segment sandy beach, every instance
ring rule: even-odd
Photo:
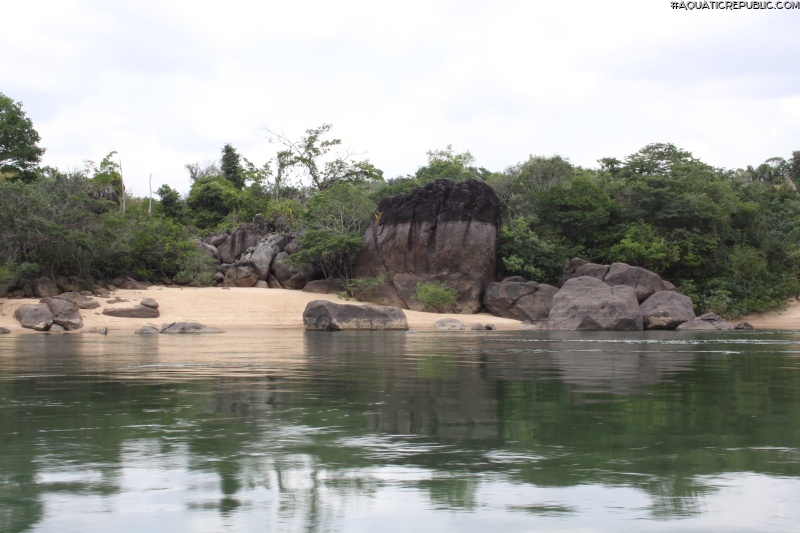
[[[327,300],[339,303],[363,304],[354,300],[346,301],[335,295],[315,294],[283,289],[161,287],[157,286],[144,290],[118,290],[109,298],[94,297],[101,304],[100,308],[80,311],[84,322],[84,330],[90,328],[108,328],[109,332],[132,332],[141,326],[148,324],[160,325],[172,322],[189,321],[222,328],[227,331],[251,328],[303,328],[302,314],[307,304],[313,300]],[[502,318],[483,313],[475,315],[443,314],[404,310],[411,330],[433,330],[436,320],[451,317],[459,319],[469,327],[475,323],[492,323],[500,330],[515,330],[520,328],[520,321]],[[122,307],[138,303],[145,298],[154,298],[159,304],[160,318],[154,319],[117,318],[103,315],[102,311],[109,306]],[[16,333],[36,333],[20,326],[13,316],[16,308],[23,304],[38,303],[39,299],[0,299],[0,325]],[[127,302],[109,303],[115,300],[127,300]]]
[[[132,332],[142,325],[151,324],[159,326],[165,323],[184,321],[199,322],[208,326],[219,327],[227,331],[252,328],[303,328],[302,313],[309,301],[322,299],[343,303],[361,305],[361,302],[343,300],[334,295],[315,294],[281,289],[161,287],[157,286],[144,290],[118,290],[109,298],[94,298],[101,304],[100,308],[81,311],[85,328],[108,328],[109,332]],[[410,330],[433,330],[435,322],[442,318],[453,317],[462,321],[469,327],[475,323],[492,323],[500,330],[520,330],[520,321],[496,317],[485,313],[469,315],[428,313],[405,310]],[[800,302],[792,299],[783,310],[745,316],[741,319],[749,322],[757,329],[800,329]],[[143,319],[110,317],[102,314],[103,309],[110,306],[128,306],[139,302],[144,298],[154,298],[159,304],[160,317],[156,319]],[[18,300],[0,299],[0,325],[16,333],[35,333],[20,327],[13,315],[16,308],[27,303],[37,303],[39,299],[24,299]],[[119,300],[126,300],[118,303],[109,303]]]

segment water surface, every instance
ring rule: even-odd
[[[591,334],[518,332],[375,332],[341,333],[266,331],[205,336],[45,335],[3,336],[0,344],[0,532],[112,532],[366,532],[383,531],[780,532],[797,531],[800,516],[800,335],[784,332]]]

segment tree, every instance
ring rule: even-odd
[[[306,131],[306,135],[298,141],[293,141],[283,134],[268,130],[268,140],[285,146],[276,154],[275,197],[293,173],[302,182],[310,180],[313,187],[319,190],[327,188],[337,183],[346,182],[353,183],[374,180],[382,180],[382,172],[366,160],[352,162],[354,154],[348,151],[337,153],[330,153],[334,147],[341,145],[341,139],[325,139],[332,127],[329,123]]]
[[[27,117],[22,109],[22,104],[14,101],[0,92],[0,176],[7,175],[14,179],[29,181],[36,177],[32,170],[38,165],[45,150],[37,146],[40,140],[40,136],[33,127],[32,121]]]
[[[224,177],[235,186],[237,190],[243,190],[245,182],[240,162],[240,157],[233,146],[231,144],[227,144],[222,148],[221,166],[221,170]]]
[[[460,153],[454,153],[452,145],[448,145],[444,150],[427,150],[428,161],[427,165],[419,168],[413,176],[419,185],[424,185],[437,179],[449,179],[455,182],[460,182],[472,179],[484,180],[490,174],[487,169],[474,167],[474,157],[468,150]]]

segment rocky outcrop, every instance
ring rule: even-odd
[[[289,261],[289,255],[286,251],[282,251],[274,258],[273,267],[274,276],[281,286],[286,289],[301,290],[305,285],[307,281],[306,275],[303,269],[293,264]]]
[[[376,330],[408,330],[408,322],[401,308],[371,305],[362,305],[340,304],[324,300],[315,300],[308,303],[303,314],[303,321],[305,329],[309,331]]]
[[[522,278],[514,277],[502,281],[489,283],[483,298],[483,305],[486,311],[496,316],[531,322],[546,322],[549,316],[552,300],[559,289],[550,285],[530,281],[526,282]]]
[[[365,246],[357,259],[356,277],[376,277],[385,272],[386,278],[382,287],[376,291],[378,303],[422,311],[423,304],[413,298],[418,283],[441,281],[458,292],[458,302],[463,313],[477,313],[482,307],[482,295],[495,274],[496,246],[500,203],[494,191],[485,183],[474,180],[456,184],[449,180],[437,180],[407,194],[382,198],[365,233]]]
[[[617,331],[634,331],[643,329],[643,320],[634,289],[628,286],[619,286],[611,287],[593,277],[583,276],[568,280],[554,297],[548,320],[548,329],[553,330],[585,331],[592,330]]]
[[[258,277],[251,266],[235,266],[228,269],[227,270],[224,277],[223,286],[228,287],[252,287],[256,285]]]
[[[76,292],[65,292],[53,297],[56,298],[68,301],[76,305],[80,309],[87,310],[99,308],[101,304],[93,298]]]
[[[83,327],[83,321],[77,306],[72,302],[62,299],[48,297],[36,304],[25,304],[16,309],[14,316],[23,328],[32,329],[39,331],[51,331],[55,325],[57,330],[61,329],[65,331],[77,330]]]
[[[252,224],[245,227],[239,228],[228,235],[220,242],[216,246],[219,252],[220,259],[222,263],[233,263],[249,248],[257,243],[262,238],[262,231]]]
[[[640,307],[645,329],[675,329],[685,322],[695,319],[692,301],[689,297],[674,291],[661,291],[655,293],[644,301]]]

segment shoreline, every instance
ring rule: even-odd
[[[80,310],[85,327],[67,334],[85,332],[92,328],[108,328],[109,332],[132,333],[140,327],[149,324],[157,326],[173,322],[195,322],[229,331],[246,330],[258,328],[303,330],[302,315],[307,303],[313,300],[321,300],[358,305],[368,303],[341,299],[336,294],[319,294],[283,289],[202,287],[203,288],[154,286],[144,290],[117,290],[108,298],[93,297],[100,304],[100,308]],[[474,314],[444,314],[404,310],[410,330],[435,330],[435,321],[444,318],[456,318],[470,327],[476,323],[493,323],[498,330],[512,331],[521,329],[521,322],[484,313]],[[783,310],[748,315],[738,319],[751,323],[755,329],[800,330],[800,301],[792,299]],[[126,306],[138,303],[145,298],[154,298],[159,304],[160,317],[153,319],[122,318],[103,315],[102,311],[109,306]],[[22,328],[13,316],[15,309],[24,304],[38,303],[39,298],[15,299],[0,298],[0,326],[7,328],[14,334],[39,332]]]
[[[108,298],[93,297],[101,306],[95,309],[80,309],[84,327],[66,334],[81,333],[93,328],[107,328],[110,333],[132,333],[141,326],[151,324],[159,327],[163,324],[174,322],[198,322],[206,326],[222,328],[225,332],[258,328],[304,330],[302,314],[309,301],[324,300],[345,304],[364,305],[369,303],[342,299],[334,294],[318,294],[286,289],[196,287],[174,287],[154,286],[144,290],[117,290]],[[519,330],[521,321],[498,317],[485,313],[471,315],[463,314],[443,314],[404,310],[410,330],[435,330],[435,322],[443,318],[455,318],[465,323],[468,328],[477,323],[493,323],[498,330]],[[111,317],[101,314],[105,308],[114,306],[125,307],[138,303],[146,297],[158,301],[160,317],[147,319]],[[31,333],[42,333],[21,327],[12,314],[20,305],[40,302],[38,298],[14,299],[0,298],[0,326],[10,329],[12,334]],[[118,300],[122,303],[109,303]]]

